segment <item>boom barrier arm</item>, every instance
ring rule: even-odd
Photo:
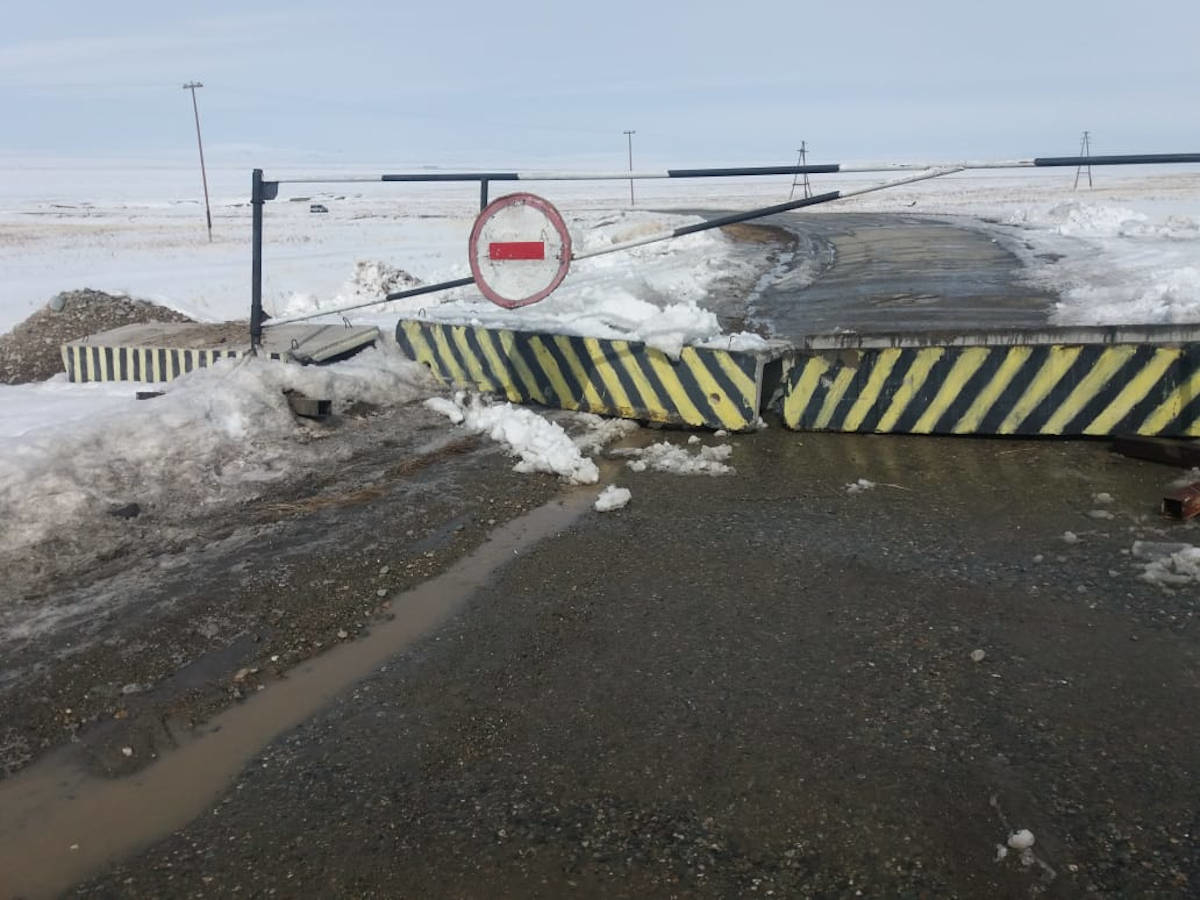
[[[835,191],[786,203],[723,216],[658,234],[589,252],[572,254],[571,260],[586,259],[732,224],[761,218],[787,211],[820,204],[948,175],[961,170],[956,168],[945,168],[850,191]],[[262,323],[262,328],[308,320],[322,316],[351,311],[392,301],[473,284],[474,278],[469,277],[392,293],[377,300],[321,310],[306,314]]]

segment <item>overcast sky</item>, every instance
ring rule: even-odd
[[[1084,127],[1095,134],[1095,152],[1200,151],[1200,1],[1179,0],[1133,5],[1126,2],[942,2],[809,4],[801,2],[693,3],[457,2],[429,3],[289,0],[286,4],[165,3],[160,0],[53,0],[9,5],[0,39],[0,154],[162,158],[194,153],[192,111],[182,83],[195,78],[206,85],[198,94],[206,146],[213,161],[271,163],[305,156],[332,161],[393,160],[410,164],[514,167],[552,163],[625,167],[625,129],[634,129],[635,163],[668,165],[791,163],[802,138],[812,147],[814,160],[1032,156],[1075,153]]]

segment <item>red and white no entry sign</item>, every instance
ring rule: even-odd
[[[498,198],[483,209],[475,222],[469,241],[469,262],[476,284],[485,297],[504,308],[516,308],[540,301],[558,287],[568,272],[571,258],[571,239],[561,215],[549,201],[529,193],[517,193]]]

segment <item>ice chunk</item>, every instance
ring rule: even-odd
[[[631,493],[629,489],[610,484],[599,494],[594,504],[595,511],[606,512],[622,508],[628,504],[631,498]]]

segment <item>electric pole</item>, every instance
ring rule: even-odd
[[[792,200],[797,186],[802,185],[804,198],[812,197],[811,186],[808,173],[804,172],[801,179],[800,173],[795,173],[788,200]],[[798,155],[798,159],[797,166],[801,168],[807,166],[807,156],[806,141],[802,141],[801,148],[797,149]]]
[[[628,168],[631,174],[633,170],[632,161],[632,135],[637,132],[633,130],[625,130],[623,133],[627,136],[628,146]],[[633,180],[631,177],[629,181],[630,195],[630,199],[631,207],[635,205]]]
[[[191,91],[198,145],[204,195],[208,237],[209,242],[212,243],[212,223],[207,182],[197,103],[195,89],[204,87],[202,83],[196,82],[190,82],[183,85],[183,89]]]
[[[1080,157],[1085,158],[1090,158],[1090,132],[1085,130],[1082,135],[1080,149]],[[1077,168],[1073,189],[1077,190],[1078,188],[1080,177],[1085,166],[1082,162]],[[1091,166],[1089,162],[1086,166],[1088,185],[1089,189],[1093,187]]]

